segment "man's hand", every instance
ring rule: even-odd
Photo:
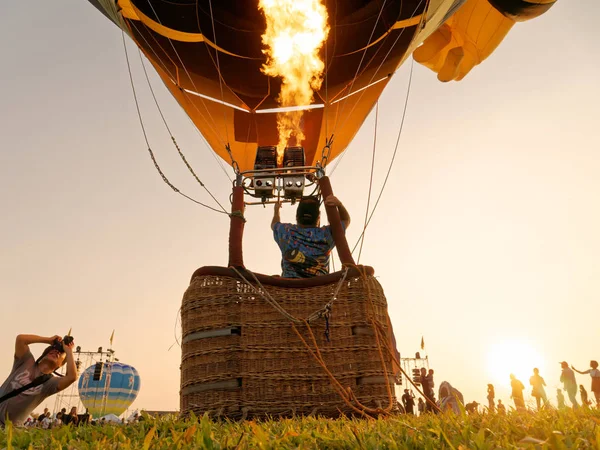
[[[77,380],[77,370],[73,354],[74,341],[70,342],[72,343],[67,344],[63,342],[63,347],[66,354],[66,374],[58,380],[58,390],[61,391],[65,389]]]
[[[43,342],[48,344],[52,345],[55,341],[60,342],[62,342],[62,337],[58,335],[55,335],[53,336],[45,339],[47,340]]]
[[[330,195],[324,201],[324,205],[327,207],[337,207],[340,215],[340,219],[346,230],[349,226],[351,221],[350,216],[348,212],[345,208],[342,203],[336,196]]]
[[[332,195],[329,195],[324,201],[325,206],[336,207],[338,207],[342,205],[341,201],[336,197]]]
[[[271,224],[271,229],[274,229],[276,224],[281,222],[280,221],[280,210],[282,206],[282,202],[280,200],[276,200],[278,201],[274,204],[274,213],[273,218]]]
[[[74,345],[74,341],[72,341],[68,344],[64,342],[63,343],[63,347],[66,353],[72,353],[73,351]],[[62,340],[62,338],[58,338],[60,339],[61,342]]]

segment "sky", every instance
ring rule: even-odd
[[[461,82],[442,84],[431,71],[415,63],[406,117],[391,177],[367,232],[360,262],[373,266],[384,289],[400,352],[407,357],[419,350],[422,335],[437,385],[444,379],[463,392],[466,401],[485,402],[486,383],[495,383],[497,396],[509,403],[509,374],[512,370],[526,383],[533,367],[538,366],[552,398],[559,385],[560,361],[566,360],[582,371],[591,359],[600,359],[597,346],[600,285],[600,210],[597,205],[600,194],[600,32],[596,22],[600,9],[597,0],[561,1],[539,19],[516,25],[496,51]],[[114,328],[114,347],[120,360],[137,368],[143,381],[134,409],[177,410],[179,406],[180,359],[178,309],[193,270],[204,265],[227,265],[227,217],[203,209],[172,192],[161,180],[148,155],[135,109],[119,30],[87,2],[30,0],[0,3],[0,293],[2,308],[0,319],[0,379],[9,374],[16,334],[63,335],[71,328],[77,344],[88,350],[105,347]],[[366,206],[374,131],[373,113],[367,120],[332,175],[333,189],[354,218],[347,235],[352,246],[360,234]],[[224,203],[229,198],[230,182],[200,136],[154,74],[153,84],[173,135],[205,184]],[[148,93],[136,55],[132,71],[140,86],[141,111],[160,165],[178,187],[201,201],[211,201],[182,165]],[[401,67],[386,89],[379,104],[374,190],[378,194],[395,146],[411,62]],[[279,272],[280,255],[270,229],[272,208],[248,208],[244,247],[247,268],[272,275]],[[293,221],[294,208],[284,205],[282,220]],[[589,391],[589,376],[578,376]],[[34,356],[44,348],[32,345]],[[53,408],[54,398],[42,404]]]

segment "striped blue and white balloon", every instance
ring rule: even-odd
[[[114,414],[118,416],[124,412],[133,402],[136,398],[139,392],[141,383],[139,374],[135,368],[129,365],[116,362],[106,362],[104,366],[101,378],[97,381],[93,380],[95,365],[90,366],[81,374],[78,384],[79,395],[83,405],[87,408],[89,413],[94,417],[99,417],[108,414]]]

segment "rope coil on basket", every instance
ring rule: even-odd
[[[391,390],[389,378],[385,375],[388,404],[385,408],[371,408],[364,405],[360,402],[350,387],[345,388],[328,368],[323,358],[308,319],[299,319],[293,316],[280,306],[264,287],[253,272],[249,272],[260,289],[258,289],[245,278],[234,266],[230,268],[256,293],[260,296],[291,322],[292,328],[307,350],[325,372],[335,390],[350,409],[363,416],[372,416],[391,413],[394,406],[394,397]],[[352,266],[358,270],[361,279],[366,285],[370,308],[371,317],[369,317],[369,321],[372,325],[384,374],[387,374],[386,366],[382,348],[385,344],[380,343],[379,327],[372,315],[373,301],[367,277],[366,269],[356,266]],[[338,284],[332,300],[320,310],[312,314],[309,318],[313,320],[326,312],[336,298],[347,275],[350,266],[346,266],[344,276]],[[314,351],[295,326],[301,323],[305,325],[313,345]],[[389,353],[393,356],[388,347],[386,347]]]

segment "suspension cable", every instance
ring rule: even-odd
[[[406,115],[409,98],[410,96],[413,72],[414,64],[414,59],[412,59],[406,96],[399,130],[396,141],[395,148],[382,186],[374,206],[365,225],[364,229],[352,250],[353,253],[361,239],[362,239],[379,203],[387,183],[390,174],[394,164],[401,136]]]
[[[224,103],[223,79],[220,67],[219,55],[219,51],[215,48],[216,62],[216,68],[218,73],[220,90],[221,96],[221,101]],[[212,0],[209,0],[209,6],[211,18],[212,27],[214,44],[218,46],[215,28],[214,16],[213,15]],[[229,146],[229,135],[226,117],[225,109],[223,109],[223,114],[226,134],[226,138]]]
[[[377,68],[373,73],[367,84],[367,86],[372,83],[375,77],[379,71],[383,64],[387,59],[389,55],[395,47],[400,38],[403,34],[406,28],[402,28],[395,40]],[[366,91],[366,89],[359,94],[358,99],[351,110],[341,126],[343,128],[360,102]],[[344,158],[347,152],[344,152],[337,160],[335,165],[330,172],[330,176],[332,176],[334,172],[340,164]],[[426,2],[426,8],[429,0],[421,0],[414,10],[412,15],[414,15],[424,2]],[[425,15],[423,15],[419,24],[420,27],[425,19]],[[344,102],[348,101],[347,97]],[[412,73],[412,67],[411,70]]]
[[[135,20],[127,24],[134,28],[139,36],[143,39],[147,46],[152,52],[166,73],[168,73],[173,83],[176,84],[177,77],[167,66],[154,48],[135,24]],[[209,150],[209,152],[215,160],[227,178],[232,182],[232,179],[223,165],[222,159],[219,158],[214,151],[212,151],[211,147],[206,139],[199,130],[196,125],[187,113],[184,114],[192,124],[198,134]],[[192,104],[204,120],[215,134],[218,134],[206,119],[204,115],[193,102]],[[159,43],[154,39],[157,45],[175,67],[175,64]]]
[[[143,121],[135,88],[126,44],[124,31],[122,28],[122,38],[129,76],[133,94],[137,112],[140,124],[147,147],[148,151],[156,169],[165,183],[175,192],[181,195],[191,201],[199,205],[219,213],[223,213],[227,215],[229,214],[198,201],[182,192],[170,182],[160,167],[150,146],[148,138]]]
[[[181,65],[196,92],[200,92],[177,50],[173,43],[171,38],[167,37],[167,38]],[[204,100],[200,97],[198,97],[211,120],[214,126],[213,129],[215,134],[222,144],[225,144],[225,141],[219,133],[217,125]],[[163,25],[154,7],[150,1],[148,3],[152,10],[155,17],[159,24]],[[188,95],[186,91],[182,89],[182,92],[185,93],[187,99]],[[196,103],[190,102],[194,105]],[[195,108],[199,111],[197,107]]]
[[[227,211],[206,186],[199,178],[189,163],[187,159],[181,150],[167,123],[154,92],[144,64],[141,52],[138,47],[138,52],[145,77],[156,106],[163,122],[180,157],[185,164],[188,169],[193,176],[200,185],[210,196],[219,206],[226,214]]]
[[[376,30],[381,16],[385,8],[386,0],[384,0],[380,9],[376,20],[366,45],[362,54],[361,59],[357,67],[356,71],[349,88],[348,93],[351,93],[353,87],[355,82],[359,75],[360,69],[364,59],[370,43]],[[334,125],[334,129],[333,133],[336,133],[339,118],[343,113],[345,109],[347,100],[343,102],[341,113],[336,113],[336,119]]]
[[[367,225],[370,204],[373,180],[375,161],[376,150],[377,138],[379,102],[376,102],[374,135],[372,157],[370,174],[368,195],[363,229],[360,240],[360,247],[358,256],[357,260],[357,264],[359,263],[362,252],[365,236],[365,232]]]

